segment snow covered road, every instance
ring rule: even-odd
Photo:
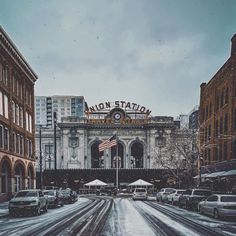
[[[81,235],[121,236],[146,236],[163,235],[177,236],[220,235],[236,235],[236,223],[232,221],[228,222],[224,221],[215,220],[205,216],[169,205],[165,204],[160,204],[155,201],[134,201],[130,198],[115,198],[103,196],[101,197],[91,196],[88,198],[79,198],[78,202],[63,206],[65,207],[54,209],[49,209],[47,213],[34,217],[30,216],[16,217],[14,218],[8,217],[0,219],[0,236],[15,235],[31,236],[50,235],[48,236],[61,235],[65,236],[72,235]]]

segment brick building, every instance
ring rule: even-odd
[[[231,40],[231,55],[225,63],[217,72],[209,82],[201,84],[200,107],[199,109],[200,113],[199,117],[200,125],[200,130],[199,134],[200,142],[200,152],[202,155],[204,160],[203,165],[210,165],[224,161],[228,161],[236,158],[236,108],[236,33]]]
[[[21,189],[35,187],[36,178],[34,152],[35,154],[34,127],[34,86],[37,76],[34,72],[1,26],[0,27],[0,201],[6,200],[13,193]]]

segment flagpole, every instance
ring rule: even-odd
[[[117,143],[116,148],[116,182],[117,192],[118,190],[118,183],[119,185],[118,176],[118,162],[119,164],[118,159],[118,129],[116,129],[116,145]]]

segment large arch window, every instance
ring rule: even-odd
[[[91,149],[91,168],[100,168],[102,167],[101,156],[103,156],[103,152],[99,152],[98,146],[99,144],[99,142],[96,142],[92,144]]]
[[[124,148],[123,146],[119,141],[118,146],[118,167],[120,168],[124,168]],[[115,146],[111,148],[111,166],[112,168],[116,168],[117,160],[117,147]]]
[[[7,162],[5,161],[4,160],[2,167],[1,182],[1,191],[2,193],[6,193],[9,191],[7,190],[11,188],[9,186],[10,174],[10,168]]]
[[[24,188],[24,169],[22,165],[20,164],[18,164],[15,169],[15,182],[14,191],[17,192],[22,189]]]
[[[139,142],[136,142],[132,144],[131,149],[131,168],[143,168],[143,144]]]

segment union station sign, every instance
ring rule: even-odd
[[[117,101],[113,102],[103,102],[93,106],[87,108],[86,113],[88,115],[97,111],[101,111],[106,109],[117,108],[121,108],[125,110],[130,110],[137,111],[143,114],[147,114],[145,115],[148,116],[151,114],[151,111],[145,107],[138,104],[132,102],[120,101]]]
[[[93,106],[89,107],[87,105],[87,108],[85,112],[89,119],[88,118],[88,123],[93,124],[125,124],[123,125],[131,124],[135,124],[139,125],[142,124],[146,124],[149,122],[150,118],[151,111],[145,107],[133,102],[120,101],[108,102],[110,101],[106,102],[103,102]]]

